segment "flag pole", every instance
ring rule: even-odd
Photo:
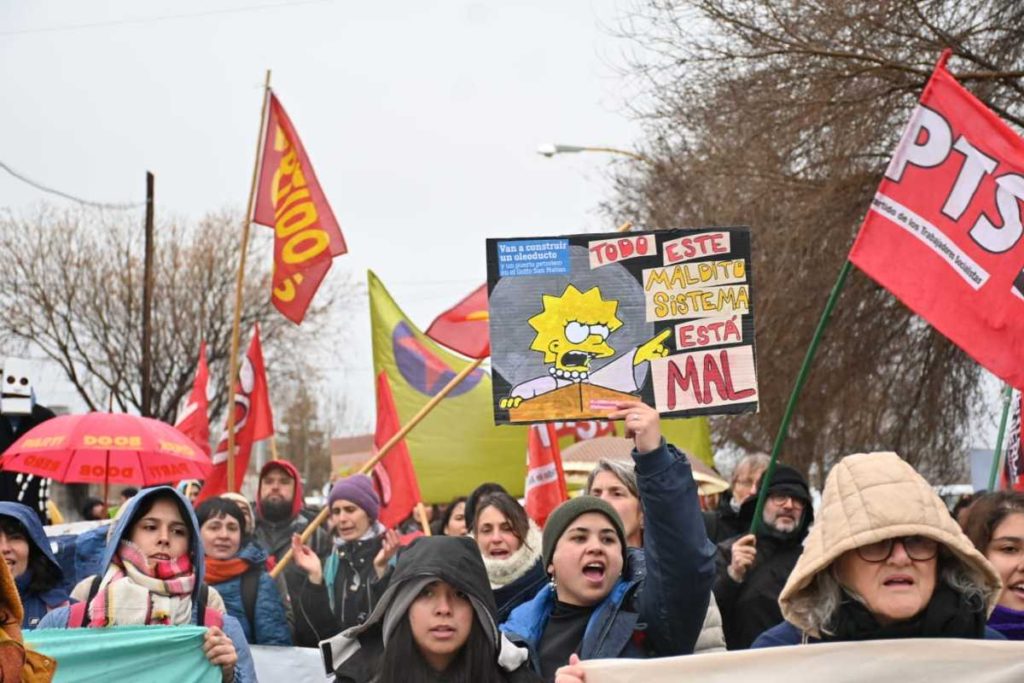
[[[427,520],[426,509],[422,501],[417,503],[415,510],[421,526],[423,534],[426,536],[431,536],[432,534],[428,518]]]
[[[240,344],[240,328],[244,278],[251,221],[257,188],[267,116],[270,88],[271,70],[267,69],[265,77],[264,93],[256,156],[252,176],[250,193],[243,228],[240,250],[240,257],[236,283],[236,292],[229,361],[228,387],[227,454],[227,491],[236,493],[235,464],[235,426],[234,389],[235,379],[238,372],[238,356]]]
[[[993,492],[996,490],[997,478],[1001,464],[1002,452],[1002,447],[1009,411],[1012,401],[1012,385],[1006,384],[1003,391],[1003,408],[994,451],[993,456],[988,485],[988,491]]]
[[[381,447],[375,455],[360,468],[357,474],[368,474],[376,465],[396,445],[452,391],[468,376],[481,365],[485,358],[481,357],[475,360],[464,368],[434,396],[398,431]],[[316,529],[328,516],[330,509],[325,507],[310,523],[301,534],[300,539],[304,544],[310,537]],[[290,548],[270,572],[271,578],[276,578],[291,560],[293,555]]]
[[[750,529],[751,534],[757,534],[760,523],[768,488],[767,484],[771,482],[781,447],[784,441],[797,401],[810,370],[812,360],[836,302],[852,267],[852,262],[847,259],[844,263],[834,284],[805,356],[788,402],[772,448],[769,464],[761,478],[762,484],[759,488],[757,501]]]

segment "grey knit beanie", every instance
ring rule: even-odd
[[[623,524],[619,516],[613,507],[602,499],[594,496],[584,495],[569,500],[563,503],[550,514],[543,529],[542,544],[542,557],[545,570],[550,565],[557,542],[573,521],[582,515],[591,512],[595,512],[603,514],[612,522],[619,540],[624,560],[627,548]]]

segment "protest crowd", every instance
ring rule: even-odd
[[[37,402],[32,382],[17,358],[4,360],[0,418],[0,681],[97,680],[191,680],[255,683],[268,665],[316,660],[316,675],[292,673],[293,679],[369,683],[578,683],[604,681],[600,662],[729,662],[794,653],[943,639],[943,643],[1024,641],[1024,481],[1019,414],[1002,485],[964,498],[951,510],[926,476],[893,450],[826,454],[815,488],[784,443],[791,411],[787,412],[772,454],[740,452],[726,479],[712,467],[708,417],[758,411],[749,228],[721,227],[618,233],[487,240],[488,283],[438,320],[454,326],[479,323],[468,347],[433,326],[424,334],[407,322],[375,276],[370,275],[377,418],[373,452],[357,467],[333,472],[321,499],[287,451],[250,463],[252,447],[274,435],[258,324],[243,362],[228,360],[234,395],[223,437],[211,449],[204,345],[192,394],[176,425],[114,411],[57,416]],[[292,123],[268,86],[251,221],[276,227],[273,306],[298,324],[331,262],[347,248]],[[914,268],[879,265],[891,246],[925,248],[893,237],[920,217],[902,206],[921,199],[899,182],[945,163],[952,149],[983,156],[931,109],[912,121],[847,262],[879,279]],[[579,486],[568,486],[556,426],[585,421],[624,451],[585,462]],[[51,482],[103,485],[73,510],[60,510],[50,498]],[[922,100],[939,111],[955,85],[943,56]],[[1000,356],[986,366],[1021,389],[1020,336],[1012,363]],[[684,421],[708,444],[704,455],[673,437],[671,420]],[[1024,229],[1018,217],[979,235],[993,241]],[[1005,282],[1024,302],[1023,258]],[[434,492],[421,493],[416,468],[431,469]],[[123,652],[136,652],[128,673],[110,673]],[[914,310],[930,321],[928,286]],[[1006,183],[1024,202],[1024,175]],[[321,250],[304,264],[304,243]],[[236,314],[232,355],[241,344]],[[969,201],[962,190],[946,206]]]

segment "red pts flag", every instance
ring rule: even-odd
[[[1019,389],[1024,387],[1024,254],[1022,211],[1024,196],[1024,140],[964,88],[944,69],[945,54],[927,85],[882,180],[849,257],[852,262],[993,373]]]
[[[603,420],[584,420],[580,421],[554,422],[557,438],[572,437],[576,443],[600,437],[616,435],[615,422]]]
[[[201,342],[198,364],[192,391],[177,421],[174,426],[193,441],[209,456],[211,452],[210,443],[210,429],[208,415],[208,391],[209,374],[206,357],[206,343]]]
[[[568,499],[567,490],[560,452],[554,426],[550,424],[535,424],[530,426],[528,433],[528,469],[525,487],[525,508],[528,515],[542,529],[551,512],[559,505]]]
[[[259,337],[258,323],[254,328],[253,335],[247,354],[242,360],[235,386],[234,406],[235,416],[235,485],[233,490],[239,490],[248,465],[252,447],[255,442],[270,437],[274,432],[265,368]],[[224,434],[212,457],[213,468],[200,493],[200,500],[216,496],[227,491],[227,429]]]
[[[482,358],[490,356],[488,298],[487,287],[485,283],[453,307],[439,315],[426,330],[426,334],[437,342],[466,356],[474,358]]]
[[[388,454],[374,467],[373,474],[374,485],[382,501],[378,520],[387,527],[393,527],[409,516],[422,498],[414,470],[405,441],[403,440],[389,450]],[[382,372],[377,376],[377,421],[374,442],[376,448],[380,449],[401,427],[396,408],[386,373]]]
[[[253,221],[275,229],[274,266],[272,286],[272,303],[286,317],[297,324],[301,321],[322,280],[331,266],[333,257],[346,253],[347,248],[338,224],[317,180],[308,156],[286,113],[272,92],[269,98],[269,113]]]

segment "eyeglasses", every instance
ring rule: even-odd
[[[865,545],[856,548],[857,553],[865,562],[880,563],[889,559],[897,542],[902,546],[910,559],[917,561],[924,561],[933,559],[938,553],[939,542],[923,536],[913,535],[886,539],[878,542]]]

